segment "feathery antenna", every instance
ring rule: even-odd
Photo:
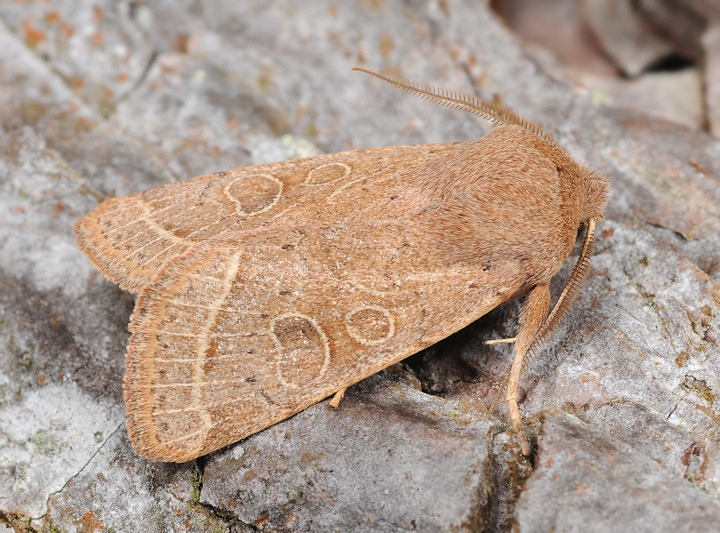
[[[551,336],[554,331],[567,314],[572,304],[576,298],[589,270],[593,251],[596,222],[595,218],[590,218],[582,248],[577,262],[562,292],[545,321],[535,336],[523,359],[523,370],[526,370],[529,363]]]
[[[356,66],[353,70],[363,72],[378,78],[410,93],[417,95],[422,99],[436,103],[443,106],[462,110],[494,122],[510,125],[518,125],[530,132],[555,144],[555,142],[551,134],[543,129],[538,125],[499,104],[465,94],[438,88],[385,75]]]

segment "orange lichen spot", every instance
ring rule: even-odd
[[[395,48],[395,44],[393,40],[391,35],[385,33],[380,36],[380,41],[379,45],[380,53],[383,59],[388,59],[392,53]]]
[[[30,20],[26,19],[22,24],[22,26],[25,36],[25,41],[30,47],[34,47],[47,39],[45,33],[32,27],[32,24]]]
[[[71,88],[77,91],[81,90],[84,86],[84,80],[81,78],[73,76],[74,77],[69,77],[67,81]]]
[[[58,201],[56,205],[52,208],[51,212],[51,216],[56,217],[65,209],[65,205],[62,201]]]
[[[104,40],[104,35],[102,31],[100,30],[96,30],[98,31],[94,32],[91,38],[91,42],[93,46],[99,46],[103,44]]]
[[[70,24],[65,21],[60,21],[61,27],[61,31],[64,37],[67,38],[71,37],[75,33],[75,29]]]
[[[189,35],[185,33],[181,33],[176,35],[173,43],[174,50],[178,53],[183,54],[187,54],[188,51]]]
[[[92,511],[85,513],[82,517],[82,530],[87,531],[91,533],[97,531],[101,531],[105,529],[105,525],[102,521],[98,519]]]

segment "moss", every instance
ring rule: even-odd
[[[57,526],[53,523],[52,522],[48,524],[47,529],[50,533],[62,533],[62,530]]]
[[[192,481],[191,502],[195,504],[199,503],[201,494],[201,488],[199,484],[199,482],[198,484],[194,478]]]

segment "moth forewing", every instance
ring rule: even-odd
[[[127,421],[133,446],[140,454],[153,459],[184,462],[251,435],[452,334],[511,297],[529,292],[515,346],[515,374],[548,316],[549,282],[570,252],[578,225],[601,214],[607,194],[607,183],[573,162],[545,131],[511,112],[485,102],[376,75],[422,97],[488,117],[504,124],[480,140],[443,144],[375,148],[231,170],[109,200],[74,225],[80,247],[105,276],[139,295],[131,321],[125,389]],[[513,391],[508,389],[508,406],[524,452],[528,452]]]
[[[137,293],[153,279],[166,261],[182,254],[195,245],[225,232],[265,227],[274,223],[292,224],[310,221],[339,223],[349,217],[376,217],[398,203],[393,201],[416,182],[420,167],[429,162],[455,159],[457,144],[436,144],[399,147],[395,146],[360,150],[236,169],[203,176],[105,201],[75,224],[78,246],[107,278],[127,290]]]
[[[517,292],[523,280],[519,264],[498,265],[510,274],[503,284],[491,283],[492,273],[477,267],[448,265],[438,256],[426,253],[424,228],[407,220],[342,226],[308,225],[276,228],[263,232],[240,232],[215,238],[168,262],[154,282],[141,292],[132,320],[125,393],[130,434],[138,452],[153,459],[183,461],[202,455],[259,431],[455,332]]]

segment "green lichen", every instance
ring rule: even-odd
[[[38,430],[35,434],[31,436],[30,441],[35,444],[41,453],[46,456],[52,456],[60,454],[66,446],[66,445],[59,440],[55,435],[45,430]]]
[[[26,461],[19,461],[14,468],[14,474],[17,479],[22,480],[26,479],[27,475],[27,471],[30,464]]]

